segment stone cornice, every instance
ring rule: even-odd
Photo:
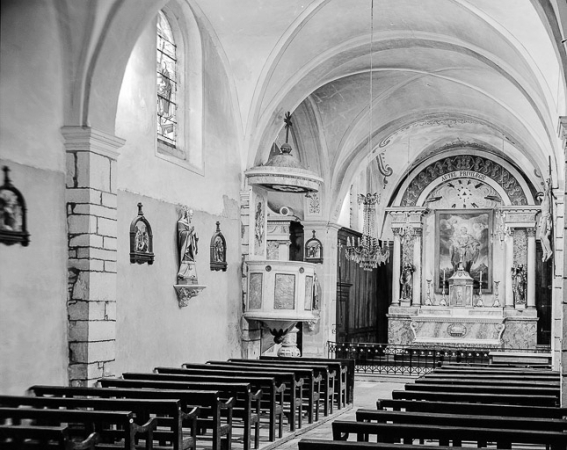
[[[126,141],[113,135],[89,127],[71,126],[65,126],[61,128],[61,132],[64,138],[64,144],[67,152],[92,152],[109,158],[116,161],[119,155],[118,149],[122,147]]]

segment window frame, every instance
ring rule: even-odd
[[[171,2],[160,10],[165,16],[171,28],[176,47],[176,79],[177,83],[176,108],[177,134],[175,147],[160,139],[157,129],[158,124],[157,103],[158,96],[157,89],[157,71],[156,69],[154,126],[155,134],[155,155],[162,159],[196,173],[203,175],[205,170],[203,154],[203,52],[200,31],[196,20],[188,5],[184,7],[176,2]],[[154,22],[155,28],[155,53],[157,69],[157,15]]]

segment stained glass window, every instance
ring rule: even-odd
[[[158,139],[171,146],[175,147],[177,140],[177,103],[176,99],[177,87],[177,69],[176,46],[171,26],[164,13],[160,11],[158,14],[157,27],[157,133]]]

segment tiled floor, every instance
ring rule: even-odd
[[[355,420],[355,413],[358,408],[375,408],[377,398],[391,398],[391,391],[399,389],[403,389],[404,384],[413,381],[413,378],[407,377],[401,377],[393,378],[387,377],[373,376],[371,377],[358,378],[355,382],[354,401],[354,407],[344,413],[333,419],[348,420]],[[331,429],[332,419],[276,447],[277,450],[298,450],[297,442],[304,438],[331,440],[332,438]]]

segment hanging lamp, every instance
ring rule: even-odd
[[[362,238],[358,238],[356,242],[354,238],[347,237],[347,242],[345,254],[346,258],[358,264],[365,270],[370,271],[387,261],[390,254],[387,246],[380,246],[376,234],[376,206],[380,200],[380,195],[376,193],[368,193],[365,195],[360,193],[358,197],[358,205],[363,204],[363,214],[364,220]],[[373,32],[374,2],[371,0],[370,35],[370,69],[369,92],[369,115],[368,154],[372,154],[372,135],[373,113],[373,56],[372,52]],[[380,171],[384,176],[384,183],[386,183],[386,177],[392,174],[392,169],[386,166],[382,154],[379,160],[379,167]],[[372,178],[372,174],[370,174],[370,181]]]

